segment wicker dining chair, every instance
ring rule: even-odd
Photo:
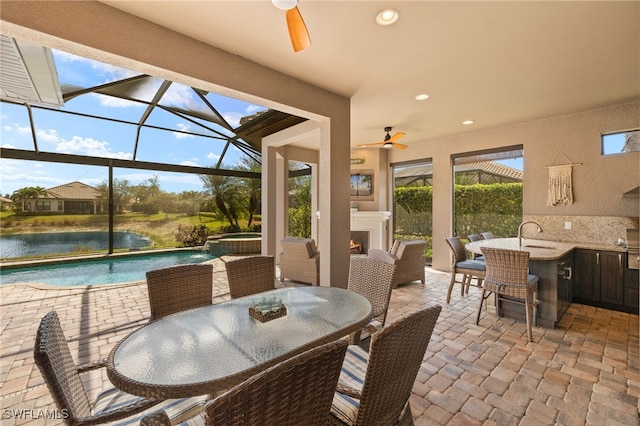
[[[494,237],[494,234],[491,232],[482,232],[481,234],[482,238],[486,240],[495,238]]]
[[[372,336],[369,352],[356,345],[350,345],[347,350],[331,409],[333,425],[385,425],[412,424],[411,413],[408,401],[429,342],[442,307],[436,305],[404,316],[390,324]]]
[[[481,234],[472,234],[468,236],[469,241],[471,242],[480,241],[484,239]],[[484,260],[482,256],[477,254],[473,253],[472,258],[474,260]]]
[[[225,263],[231,299],[259,293],[275,289],[275,261],[273,255],[259,255],[239,258],[227,261]]]
[[[480,315],[484,301],[493,293],[511,298],[512,299],[501,299],[501,302],[509,302],[523,304],[525,308],[528,341],[532,342],[532,322],[537,326],[537,306],[539,302],[537,298],[539,276],[528,273],[530,253],[526,251],[491,248],[482,247],[481,250],[485,259],[486,267],[486,273],[483,285],[483,291],[478,310],[476,325],[479,324]]]
[[[453,256],[451,271],[451,278],[446,300],[449,304],[454,284],[461,283],[461,296],[468,292],[469,286],[482,287],[482,281],[485,275],[486,267],[484,261],[474,260],[468,260],[465,248],[459,237],[451,237],[446,239],[451,249]],[[462,280],[457,282],[456,278],[457,274],[462,274]],[[475,279],[475,284],[471,281]]]
[[[146,276],[150,308],[150,321],[156,320],[167,315],[186,310],[212,304],[213,296],[213,264],[189,264],[177,265],[158,269],[146,272]]]
[[[292,426],[307,425],[326,425],[330,417],[330,410],[347,345],[345,340],[337,340],[312,349],[288,359],[252,377],[212,400],[204,406],[202,414],[190,420],[189,425],[205,424],[210,425],[240,426],[265,425]],[[141,426],[170,426],[171,422],[165,412],[158,411],[141,421]]]
[[[379,330],[384,327],[387,315],[388,307],[391,295],[393,289],[394,277],[397,267],[392,263],[387,263],[379,261],[366,257],[352,257],[350,261],[350,266],[348,282],[348,289],[365,297],[371,302],[373,315],[371,320],[365,327],[365,337]],[[359,342],[362,335],[362,329],[351,335],[350,343],[355,344]]]
[[[70,425],[81,425],[100,424],[116,421],[120,424],[138,424],[143,416],[148,415],[148,409],[163,409],[174,422],[192,416],[201,409],[203,401],[197,398],[164,401],[147,399],[125,393],[113,387],[106,389],[99,394],[95,400],[91,401],[82,381],[81,374],[106,367],[106,359],[79,365],[75,364],[56,311],[50,311],[41,321],[36,334],[34,349],[34,360],[40,371],[65,424]]]

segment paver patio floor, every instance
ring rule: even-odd
[[[443,308],[413,389],[411,405],[416,425],[533,425],[552,424],[575,425],[638,425],[640,385],[639,330],[638,316],[572,303],[556,330],[534,327],[534,342],[527,342],[525,324],[483,312],[478,327],[474,324],[481,291],[472,288],[468,295],[461,296],[457,287],[450,305],[445,302],[450,275],[427,268],[427,284],[413,283],[393,290],[388,320],[432,304],[440,304]],[[149,314],[145,282],[128,284],[74,288],[40,288],[24,285],[0,285],[0,401],[2,425],[37,424],[61,424],[60,420],[33,419],[40,413],[55,410],[55,406],[32,357],[34,338],[40,319],[51,309],[57,310],[76,362],[84,362],[106,357],[115,344],[128,333],[146,323]],[[224,263],[215,260],[214,302],[229,300]],[[87,379],[87,386],[93,395],[105,385],[106,374]]]

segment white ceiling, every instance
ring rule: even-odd
[[[331,91],[352,98],[352,145],[381,141],[385,125],[408,134],[400,141],[410,146],[438,138],[587,110],[640,98],[640,2],[592,1],[588,2],[460,1],[299,1],[299,9],[306,22],[312,41],[311,47],[298,53],[293,52],[287,35],[284,12],[275,8],[270,1],[164,1],[150,0],[124,1],[108,0],[102,2],[109,5]],[[401,13],[399,21],[391,27],[380,27],[375,22],[376,14],[389,4]],[[430,99],[419,102],[413,96],[428,92]],[[473,126],[463,126],[461,122],[467,119],[476,120]]]

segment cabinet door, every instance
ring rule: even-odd
[[[624,304],[626,307],[638,309],[640,306],[640,284],[639,271],[637,270],[625,268],[624,279],[625,294],[624,299]]]
[[[624,272],[624,254],[617,252],[600,252],[601,269],[600,274],[601,285],[600,292],[600,302],[622,305],[624,300],[623,274]]]
[[[600,301],[600,264],[601,260],[599,252],[591,250],[575,249],[573,284],[573,298],[593,301]]]

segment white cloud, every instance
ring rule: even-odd
[[[97,99],[98,99],[101,105],[107,107],[121,108],[136,107],[144,107],[144,105],[138,102],[136,102],[125,99],[94,93],[89,94]]]
[[[57,130],[53,129],[47,129],[45,130],[36,130],[36,137],[38,141],[43,142],[55,143],[59,143],[63,141],[57,134]]]
[[[174,136],[178,139],[182,139],[191,138],[195,136],[193,135],[178,132],[172,132]],[[184,131],[190,131],[190,126],[186,124],[182,123],[178,123],[176,126],[179,130]]]
[[[218,161],[220,159],[220,155],[216,154],[212,152],[209,152],[206,156],[206,158],[211,159]]]
[[[12,123],[4,126],[3,129],[8,132],[16,132],[20,134],[29,134],[31,131],[30,127],[26,126],[21,126],[17,123]]]
[[[109,143],[105,141],[100,141],[90,138],[83,138],[79,136],[74,136],[71,140],[60,142],[56,148],[56,152],[83,155],[106,158],[132,159],[133,157],[132,153],[120,152],[114,153],[109,150]]]
[[[191,160],[186,160],[181,162],[180,161],[180,165],[197,167],[201,167],[202,166],[195,161]]]
[[[10,144],[4,144],[0,146],[3,148],[15,148],[15,146]]]
[[[231,111],[230,112],[226,112],[222,114],[225,120],[234,128],[238,127],[240,122],[240,120],[245,114],[239,112],[235,112]]]

